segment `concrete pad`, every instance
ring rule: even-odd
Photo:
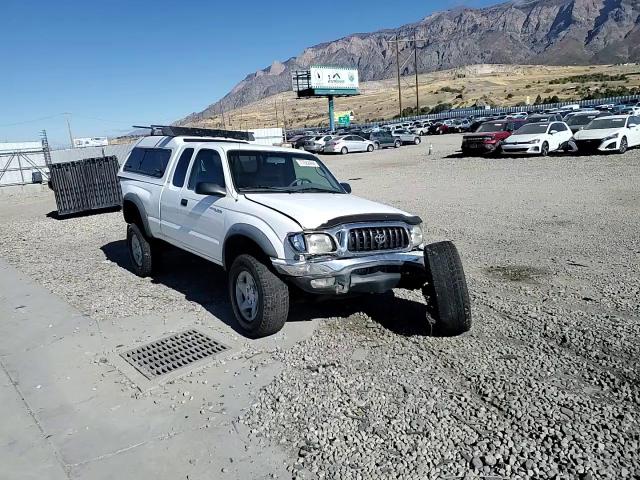
[[[1,471],[0,476],[7,479],[36,480],[48,479],[55,480],[69,478],[60,460],[34,419],[30,414],[17,389],[3,369],[0,369],[0,403],[3,408],[3,418],[0,424],[0,459]]]
[[[0,443],[0,459],[22,454],[36,458],[44,465],[57,461],[64,474],[67,470],[75,478],[194,478],[211,478],[213,472],[233,478],[263,478],[271,473],[282,477],[286,455],[278,449],[252,446],[236,421],[251,404],[259,389],[268,384],[282,369],[270,352],[287,348],[309,336],[316,325],[312,322],[291,322],[278,334],[263,340],[246,340],[212,315],[204,320],[189,314],[170,313],[98,322],[80,313],[0,260],[0,347],[0,356],[7,379],[1,390],[3,398],[19,387],[22,402],[10,407],[22,413],[1,430],[6,438],[27,436],[28,442],[15,445],[11,441]],[[187,328],[196,328],[232,348],[194,371],[181,372],[181,376],[143,382],[144,377],[120,357],[118,353]],[[29,473],[29,465],[17,464],[15,478],[23,478],[22,469]]]

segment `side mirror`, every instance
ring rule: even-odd
[[[553,131],[550,131],[550,135],[555,135],[553,134],[559,133],[555,130],[551,130]]]
[[[627,126],[630,128],[637,127],[638,125],[634,123],[631,123]]]
[[[341,187],[346,191],[346,193],[350,194],[352,191],[352,189],[349,183],[340,183]]]
[[[200,182],[196,184],[195,192],[196,194],[222,197],[226,196],[226,189],[216,183],[206,182]]]

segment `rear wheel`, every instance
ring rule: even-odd
[[[380,148],[381,150],[381,146],[379,142],[375,142],[375,149],[379,150]]]
[[[421,143],[421,139],[418,137],[417,136],[414,140],[414,144],[417,145]]]
[[[347,147],[343,147],[341,150],[341,154],[344,155],[345,155],[349,152],[348,151]]]
[[[541,155],[544,157],[548,156],[549,152],[549,146],[548,142],[544,141],[541,147]]]
[[[142,232],[138,226],[134,224],[129,224],[127,228],[127,245],[133,269],[135,274],[141,277],[147,277],[152,273],[153,267],[153,251],[151,243]]]
[[[234,260],[230,270],[228,284],[229,295],[235,316],[242,330],[248,337],[255,338],[264,337],[275,333],[282,329],[287,320],[289,309],[289,290],[286,284],[264,264],[251,255],[242,254]]]
[[[436,320],[435,327],[436,333],[440,335],[451,336],[462,334],[471,328],[471,315],[470,302],[466,280],[461,261],[456,248],[453,243],[446,241],[427,245],[424,250],[424,260],[427,279],[427,283],[423,288],[423,292],[427,300],[428,310]]]
[[[394,143],[394,147],[397,148],[399,148],[401,146],[401,142],[400,140],[396,140]]]
[[[620,145],[618,149],[618,153],[623,154],[628,150],[628,142],[626,137],[623,137],[620,142]]]
[[[367,152],[373,152],[376,147],[374,147],[374,145],[369,144],[367,147]]]

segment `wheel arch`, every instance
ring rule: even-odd
[[[151,237],[151,232],[149,226],[145,208],[141,200],[136,195],[129,193],[124,196],[122,208],[124,220],[128,224],[137,224],[147,236]]]
[[[223,265],[225,270],[229,270],[234,259],[238,254],[247,253],[264,257],[277,257],[278,255],[275,247],[266,235],[255,226],[247,224],[235,224],[228,231],[224,241],[222,253]]]

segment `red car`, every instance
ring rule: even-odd
[[[502,142],[512,134],[516,130],[527,122],[523,119],[507,119],[503,120],[489,121],[484,123],[473,133],[464,134],[462,142],[462,150],[463,154],[475,154],[500,153]]]

